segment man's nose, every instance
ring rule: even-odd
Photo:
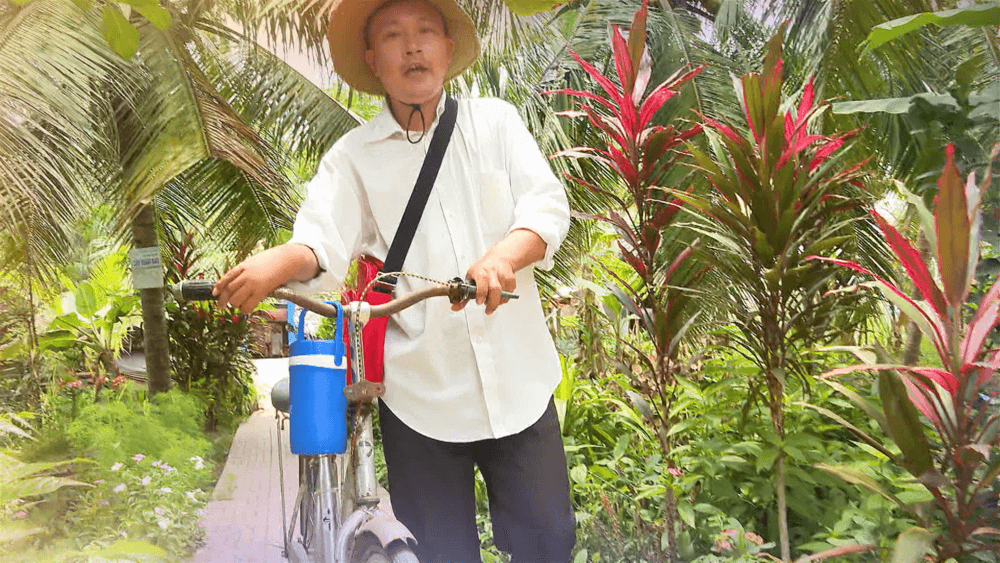
[[[421,44],[418,40],[417,35],[413,34],[408,34],[406,42],[406,52],[411,55],[422,52],[422,48]]]

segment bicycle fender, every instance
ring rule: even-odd
[[[380,510],[375,512],[374,516],[360,527],[357,531],[356,536],[366,532],[370,533],[376,537],[385,549],[394,541],[399,540],[405,543],[416,543],[416,539],[408,529],[401,523],[384,512]]]

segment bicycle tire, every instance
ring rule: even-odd
[[[370,533],[363,533],[355,538],[354,546],[351,559],[351,563],[394,563],[393,559],[389,555],[382,546],[377,537]]]
[[[302,497],[299,508],[299,514],[300,532],[302,539],[302,543],[305,547],[306,551],[313,551],[315,524],[315,511],[313,505],[314,498],[310,492],[315,490],[315,464],[310,463],[306,457],[299,456],[300,465],[299,482],[306,484],[305,491],[307,492]]]
[[[401,540],[396,540],[389,546],[388,553],[392,563],[419,563],[419,560],[407,544]]]
[[[297,542],[292,542],[288,547],[287,558],[290,563],[309,563],[309,560],[307,552],[304,546]]]

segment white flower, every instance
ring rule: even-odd
[[[196,510],[196,515],[200,517],[201,518],[203,518],[207,516],[207,510],[203,508]]]
[[[163,487],[159,489],[156,491],[162,494],[169,494],[173,492],[171,488],[167,487]]]
[[[176,471],[175,469],[164,462],[159,468],[164,471],[168,472],[169,473]]]
[[[147,476],[141,480],[141,484],[144,486],[148,486],[151,482],[151,477]]]
[[[155,507],[154,510],[154,514],[158,516],[162,516],[166,514],[165,510],[159,507]]]
[[[164,463],[162,460],[157,460],[151,463],[152,468],[153,467],[160,467],[160,465]]]
[[[126,487],[124,483],[122,483],[113,488],[113,492],[118,493],[120,493],[126,490]]]
[[[196,488],[193,492],[198,494],[202,494],[203,492],[200,488]]]
[[[141,462],[146,456],[142,454],[137,454],[131,457],[136,462]]]
[[[102,484],[106,481],[103,479],[97,479],[99,480],[95,480],[93,484],[97,485],[98,484]]]
[[[112,466],[111,466],[110,470],[116,472],[120,470],[123,466],[123,464],[119,462],[120,463],[116,463]]]
[[[159,518],[161,519],[158,519],[157,523],[160,528],[165,531],[166,530],[171,526],[172,522],[168,519],[164,518]]]
[[[194,468],[197,470],[203,469],[205,467],[204,460],[199,456],[194,456],[188,460],[194,462]]]
[[[197,499],[195,495],[195,492],[191,491],[189,491],[185,493],[188,498],[193,502],[197,502]]]

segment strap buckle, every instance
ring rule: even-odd
[[[374,282],[372,286],[372,290],[381,293],[391,295],[393,294],[395,289],[397,280],[396,276],[385,276]]]

